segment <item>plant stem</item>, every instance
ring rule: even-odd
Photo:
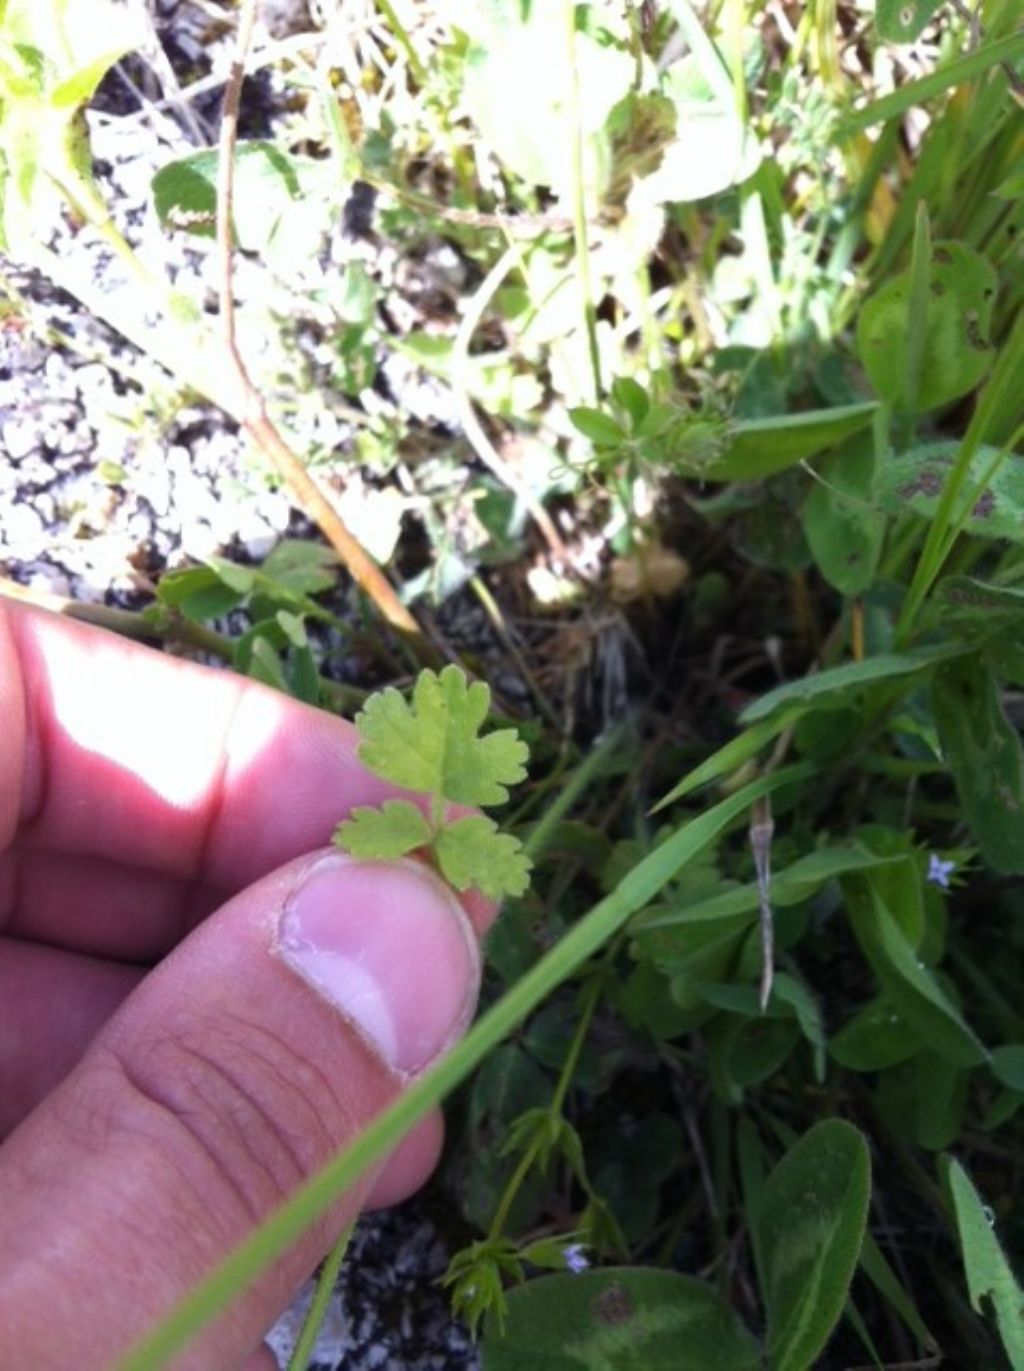
[[[287,1365],[287,1371],[306,1371],[312,1357],[316,1342],[326,1314],[332,1292],[345,1256],[354,1227],[352,1222],[343,1231],[322,1264],[313,1298],[306,1316],[299,1336]]]
[[[587,221],[579,74],[576,59],[576,0],[563,0],[569,83],[569,110],[575,256],[581,292],[595,403],[600,405],[603,395],[603,388],[595,306],[593,298],[589,256],[589,237]]]

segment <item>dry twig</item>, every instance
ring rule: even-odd
[[[246,62],[256,15],[256,0],[242,0],[235,53],[224,95],[219,145],[216,240],[219,263],[220,305],[224,345],[229,355],[239,394],[236,410],[246,432],[277,471],[297,503],[319,527],[351,575],[392,626],[411,636],[421,636],[419,627],[382,572],[349,529],[270,418],[238,350],[233,289],[233,202],[234,168],[240,98]]]

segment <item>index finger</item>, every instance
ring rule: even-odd
[[[0,601],[0,707],[8,724],[0,741],[0,842],[101,859],[230,892],[241,888],[292,858],[327,843],[336,824],[357,804],[377,804],[396,791],[364,768],[356,756],[356,733],[352,724],[231,673],[179,660],[56,615]]]

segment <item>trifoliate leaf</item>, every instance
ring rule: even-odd
[[[334,843],[355,856],[377,859],[394,859],[429,843],[432,835],[431,828],[422,812],[412,803],[402,800],[388,800],[379,808],[357,807],[350,818],[339,825],[334,834]]]
[[[410,704],[393,687],[371,697],[355,720],[361,739],[358,756],[379,776],[405,788],[437,795],[451,802],[470,805],[497,805],[508,800],[507,786],[524,779],[528,749],[513,730],[500,730],[483,738],[477,737],[489,709],[490,691],[481,681],[469,685],[459,668],[449,665],[439,674],[424,670],[418,677]]]
[[[436,839],[435,852],[442,874],[459,891],[474,887],[491,899],[522,895],[528,887],[531,864],[517,839],[500,833],[492,820],[482,816],[471,816],[447,824]]]

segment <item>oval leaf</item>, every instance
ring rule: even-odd
[[[1023,542],[1024,536],[1024,458],[1012,452],[989,474],[999,450],[989,445],[980,445],[971,462],[968,489],[975,490],[984,479],[986,485],[976,499],[964,523],[964,530],[979,537]],[[889,513],[912,512],[930,520],[934,519],[943,487],[956,459],[958,444],[950,442],[939,442],[918,446],[898,455],[892,453],[876,476],[875,497],[881,509]]]
[[[888,42],[907,43],[915,41],[942,5],[943,0],[876,0],[875,18],[879,36]]]
[[[728,1367],[730,1371],[755,1371],[762,1365],[757,1345],[731,1308],[711,1288],[691,1278],[669,1271],[639,1268],[612,1268],[575,1274],[560,1274],[537,1279],[510,1292],[504,1333],[488,1332],[483,1341],[483,1371],[523,1371],[524,1366],[546,1371],[706,1371],[710,1367]]]
[[[857,1128],[834,1118],[813,1126],[785,1155],[768,1178],[757,1216],[757,1242],[764,1268],[769,1358],[774,1371],[807,1371],[822,1350],[842,1312],[863,1242],[870,1194],[870,1160],[867,1144]]]
[[[994,271],[982,256],[961,242],[943,241],[933,244],[928,272],[927,304],[924,319],[914,319],[914,334],[920,338],[919,377],[916,408],[922,411],[938,408],[971,391],[986,376],[995,354],[988,338],[997,280]],[[856,338],[861,360],[880,398],[899,408],[904,398],[910,353],[912,282],[909,270],[892,279],[864,303],[857,323]]]

